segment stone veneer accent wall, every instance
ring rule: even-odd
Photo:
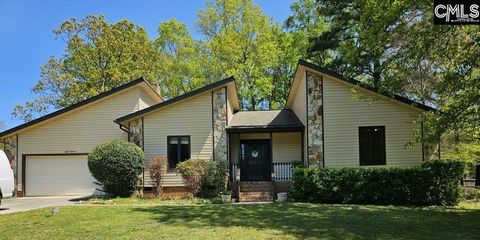
[[[222,160],[227,161],[227,136],[226,132],[227,120],[227,88],[222,88],[212,92],[212,113],[213,135],[213,145],[214,149],[213,152],[214,156],[214,160]]]
[[[18,157],[17,135],[15,135],[11,137],[5,139],[4,150],[5,153],[7,157],[12,163],[13,168],[15,177],[15,189],[17,189],[17,155]]]
[[[307,145],[308,153],[308,162],[309,166],[316,167],[324,167],[323,130],[323,77],[319,75],[312,72],[306,71],[307,91],[307,121],[308,147]]]
[[[144,144],[143,141],[143,118],[139,118],[129,123],[130,131],[129,141],[136,144],[138,146],[143,149]]]

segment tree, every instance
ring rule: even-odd
[[[375,87],[380,88],[383,81],[387,80],[386,73],[389,69],[392,58],[395,54],[396,49],[393,38],[404,20],[409,18],[411,14],[410,10],[415,10],[416,6],[416,1],[399,1],[379,0],[375,1],[367,0],[350,0],[346,1],[326,0],[318,1],[317,8],[318,13],[326,19],[329,26],[328,30],[313,38],[311,42],[310,51],[312,55],[318,54],[324,56],[330,52],[333,57],[332,61],[328,63],[328,67],[334,70],[342,72],[349,77],[356,77],[371,83]]]
[[[304,45],[300,44],[300,41],[297,41],[299,36],[295,33],[285,32],[278,26],[276,26],[273,33],[274,39],[276,43],[278,56],[272,64],[271,70],[269,74],[272,76],[272,91],[269,100],[268,99],[270,109],[279,109],[284,107],[289,93],[292,79],[295,72],[298,60],[304,56]]]
[[[62,23],[59,28],[53,31],[55,35],[66,43],[66,49],[61,57],[50,57],[46,64],[41,67],[41,78],[31,90],[39,96],[36,100],[20,105],[16,105],[12,116],[28,121],[53,109],[65,107],[101,93],[140,77],[144,77],[148,81],[156,84],[159,66],[159,56],[144,29],[126,20],[122,20],[113,24],[108,23],[102,15],[89,15],[81,20],[73,18]]]
[[[480,30],[477,26],[454,27],[434,25],[432,21],[433,17],[433,6],[430,1],[423,0],[419,1],[353,0],[344,1],[326,0],[300,0],[292,5],[293,13],[285,23],[291,31],[303,34],[315,28],[320,21],[328,25],[316,33],[317,37],[310,35],[307,54],[328,68],[342,73],[348,77],[356,77],[386,92],[397,93],[435,107],[440,111],[422,116],[426,126],[425,136],[421,141],[435,143],[441,138],[442,145],[449,146],[453,144],[480,144],[479,110],[480,94],[480,50],[479,46]],[[443,133],[448,137],[441,137]]]
[[[160,56],[161,62],[159,67],[160,85],[163,96],[170,98],[189,92],[213,81],[211,77],[204,74],[204,69],[202,66],[202,60],[206,57],[203,53],[204,49],[200,41],[194,40],[191,36],[186,25],[175,20],[171,20],[166,22],[161,23],[158,29],[159,37],[154,41]]]
[[[254,4],[251,0],[217,0],[215,1],[207,1],[207,5],[206,9],[200,10],[197,24],[205,38],[205,44],[208,51],[208,55],[211,60],[210,71],[218,73],[212,75],[221,75],[225,76],[234,75],[238,81],[242,108],[252,110],[263,108],[268,108],[271,97],[273,76],[271,75],[273,63],[277,62],[279,52],[274,37],[274,26],[271,19],[265,15],[258,5]]]
[[[284,25],[285,31],[291,33],[294,39],[295,46],[293,47],[298,48],[299,58],[305,59],[322,66],[324,66],[332,60],[331,52],[325,51],[320,54],[311,54],[310,49],[310,40],[320,35],[329,29],[329,25],[325,17],[318,12],[318,7],[317,0],[299,0],[293,3],[290,6],[292,14],[285,20]]]

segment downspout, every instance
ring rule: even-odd
[[[119,125],[119,128],[123,131],[127,133],[129,137],[130,130],[129,128],[123,125],[115,120],[112,122],[114,122]]]

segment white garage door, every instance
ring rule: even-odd
[[[28,196],[68,195],[90,195],[94,193],[96,185],[92,183],[96,180],[91,175],[88,169],[87,160],[87,156],[81,155],[83,156],[29,156],[26,160],[26,176],[25,180],[26,194]]]

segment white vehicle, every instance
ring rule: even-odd
[[[2,198],[8,197],[12,197],[14,188],[14,177],[13,170],[12,166],[5,153],[1,150],[0,151],[0,205],[1,203]]]

